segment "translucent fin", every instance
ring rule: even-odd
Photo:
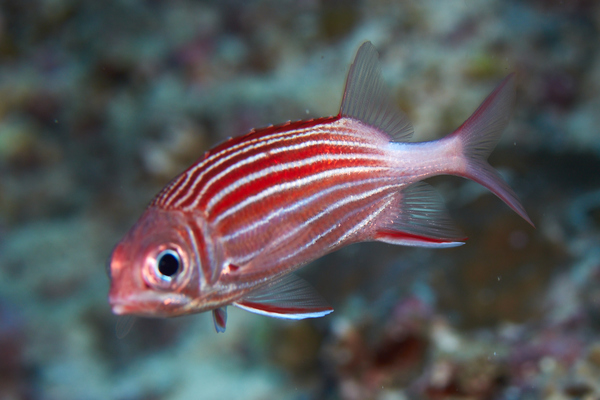
[[[360,47],[349,71],[340,111],[341,116],[354,118],[379,129],[391,136],[393,141],[408,141],[413,133],[413,128],[407,118],[392,101],[381,74],[381,69],[378,58],[378,52],[370,42],[365,42]]]
[[[134,324],[137,318],[132,315],[119,315],[117,321],[115,329],[116,338],[121,339],[125,338],[130,331]]]
[[[331,313],[333,310],[323,298],[317,293],[315,289],[304,280],[293,274],[288,274],[268,284],[253,292],[242,300],[232,304],[235,306],[254,313],[278,318],[291,319],[318,318]]]
[[[225,307],[221,307],[213,310],[212,312],[215,329],[217,333],[224,333],[226,329],[227,315],[226,305]]]
[[[534,225],[514,192],[497,172],[487,162],[487,158],[497,144],[512,115],[515,101],[515,75],[510,73],[483,102],[478,108],[449,138],[457,137],[460,141],[467,164],[461,175],[482,185],[494,193],[518,214],[533,226]]]
[[[438,193],[428,184],[420,182],[405,189],[401,194],[399,217],[389,226],[384,227],[376,232],[375,240],[392,244],[413,246],[442,248],[460,246],[467,239],[453,224]]]

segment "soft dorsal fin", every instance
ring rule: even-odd
[[[248,311],[259,314],[278,318],[291,319],[318,318],[328,314],[333,310],[323,298],[319,295],[315,289],[304,280],[295,275],[290,273],[266,285],[251,293],[243,299],[233,303],[233,305]]]
[[[367,41],[361,45],[350,68],[340,110],[340,115],[357,119],[371,126],[378,128],[392,137],[394,142],[408,141],[413,133],[413,128],[408,119],[391,100],[388,90],[382,77],[377,51],[371,42]]]

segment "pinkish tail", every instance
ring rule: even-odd
[[[534,225],[514,192],[492,166],[488,164],[487,159],[489,155],[495,147],[510,119],[515,104],[515,75],[511,72],[484,101],[478,108],[456,131],[449,135],[447,139],[458,139],[467,163],[465,169],[456,173],[476,182],[487,188],[501,199],[520,216],[533,226]]]

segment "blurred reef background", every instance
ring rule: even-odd
[[[600,2],[593,0],[483,0],[463,1],[405,0],[194,1],[188,0],[0,0],[0,400],[14,400],[310,399],[375,400],[433,399],[600,399]],[[443,177],[430,181],[443,195],[453,217],[470,239],[464,247],[441,250],[416,249],[369,243],[351,246],[317,261],[300,271],[337,310],[326,318],[297,322],[276,320],[229,308],[228,332],[217,336],[209,313],[167,320],[138,319],[125,339],[115,337],[116,317],[109,313],[105,264],[113,246],[136,220],[155,193],[214,144],[258,126],[337,114],[347,70],[361,42],[371,40],[379,51],[385,77],[399,106],[408,114],[415,127],[417,141],[439,138],[461,124],[506,74],[518,72],[518,103],[514,117],[489,162],[501,171],[522,200],[538,229],[533,229],[486,190],[461,178]]]

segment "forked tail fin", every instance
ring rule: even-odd
[[[510,119],[515,104],[515,75],[511,72],[483,102],[473,114],[455,131],[446,138],[453,140],[459,140],[467,166],[456,174],[472,180],[487,188],[501,199],[520,216],[533,226],[534,225],[514,192],[495,169],[487,162],[487,158],[495,147]]]

